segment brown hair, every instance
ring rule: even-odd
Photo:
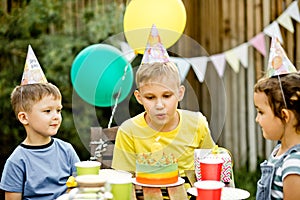
[[[287,108],[293,112],[297,120],[297,122],[295,126],[297,131],[300,131],[300,73],[291,73],[285,75],[270,77],[272,78],[263,78],[259,80],[256,84],[254,88],[254,92],[264,92],[268,99],[269,104],[275,116],[283,120],[281,113],[281,109]],[[282,91],[280,85],[281,81]],[[286,106],[285,104],[286,101]]]
[[[179,87],[181,83],[181,82],[179,74],[177,67],[174,63],[170,62],[164,63],[155,62],[153,63],[145,63],[140,65],[139,68],[136,73],[136,79],[135,79],[137,87],[138,89],[141,85],[141,83],[143,83],[154,80],[159,80],[163,77],[167,77],[177,82]]]
[[[33,105],[39,101],[46,96],[52,96],[56,99],[61,99],[62,97],[60,92],[58,88],[54,85],[50,83],[35,83],[37,84],[33,84],[23,85],[15,87],[11,94],[11,103],[13,110],[17,116],[19,112],[23,111],[28,112],[30,112]]]

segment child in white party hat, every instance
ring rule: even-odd
[[[17,118],[25,128],[26,136],[24,140],[14,151],[6,161],[1,179],[0,188],[5,191],[5,199],[35,199],[44,200],[55,199],[67,191],[66,180],[76,171],[75,164],[79,159],[72,145],[57,138],[53,138],[57,133],[62,121],[61,111],[62,109],[62,97],[60,91],[55,85],[48,83],[30,45],[29,47],[23,75],[21,85],[14,88],[11,94],[11,103]]]
[[[167,155],[173,154],[178,163],[179,174],[185,177],[184,170],[194,170],[194,150],[200,148],[213,148],[215,144],[211,136],[207,120],[200,112],[194,112],[178,109],[178,105],[184,96],[185,89],[181,82],[179,73],[175,64],[169,61],[168,53],[162,44],[156,27],[153,25],[150,33],[149,38],[143,58],[142,63],[136,73],[136,82],[137,88],[134,93],[136,100],[144,107],[145,111],[127,120],[119,127],[116,138],[112,164],[112,168],[135,172],[137,156],[144,153],[154,152],[163,152]]]
[[[270,50],[270,55],[267,75],[259,80],[254,87],[254,103],[257,110],[256,122],[262,127],[262,132],[265,139],[274,140],[279,142],[274,149],[268,159],[260,165],[262,174],[261,178],[258,182],[257,187],[256,200],[275,199],[299,199],[300,195],[299,185],[300,183],[300,75],[287,57],[283,49],[277,39],[273,38]]]

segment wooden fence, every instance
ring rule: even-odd
[[[218,144],[227,148],[232,152],[235,162],[235,167],[247,165],[250,170],[255,170],[257,166],[258,158],[267,158],[275,143],[263,139],[260,127],[255,122],[256,112],[253,103],[253,87],[256,81],[261,77],[266,67],[268,56],[265,57],[255,49],[251,45],[248,49],[248,68],[245,68],[241,65],[238,73],[234,72],[227,63],[224,76],[221,80],[217,75],[210,61],[208,64],[204,83],[194,86],[201,93],[198,97],[200,98],[200,110],[208,117],[214,137],[218,140]],[[264,28],[277,19],[293,1],[291,0],[197,0],[184,0],[187,12],[187,23],[185,33],[197,41],[207,51],[209,55],[219,54],[234,48],[241,44],[248,42],[252,38],[264,30]],[[292,33],[280,26],[280,30],[284,40],[283,47],[286,51],[289,58],[299,70],[300,66],[300,24],[293,20],[295,32]],[[187,79],[193,81],[198,80],[193,73],[189,73]],[[265,35],[267,53],[269,48],[270,38]],[[191,99],[187,97],[184,104],[187,108]],[[183,51],[189,51],[188,47],[182,46]],[[223,84],[225,89],[225,99],[224,94]]]
[[[227,148],[232,152],[236,168],[246,165],[252,170],[256,170],[258,158],[266,158],[269,154],[274,145],[274,142],[266,142],[262,137],[261,130],[255,122],[256,112],[253,103],[253,87],[257,79],[261,77],[266,66],[267,60],[267,56],[265,57],[251,46],[248,47],[248,68],[241,66],[239,72],[233,71],[227,62],[223,79],[218,77],[213,65],[209,60],[208,63],[204,82],[200,84],[192,68],[188,74],[185,82],[187,89],[187,93],[181,105],[182,108],[194,110],[199,110],[205,114],[209,120],[213,136],[219,145]],[[277,18],[293,1],[291,0],[183,0],[187,13],[187,21],[186,28],[184,33],[187,38],[190,37],[189,41],[193,41],[203,48],[201,52],[195,52],[191,44],[182,42],[171,48],[184,57],[190,57],[206,55],[207,56],[222,53],[248,41],[263,30],[263,29]],[[62,28],[66,32],[71,31],[75,33],[80,33],[80,29],[84,26],[77,17],[79,12],[83,8],[89,7],[97,10],[99,4],[114,2],[127,6],[130,1],[121,0],[117,1],[109,0],[72,0],[66,1],[64,13],[66,21]],[[292,20],[296,32],[292,33],[281,27],[280,27],[284,42],[283,46],[286,51],[288,56],[298,69],[300,64],[300,24]],[[21,1],[11,1],[1,0],[1,8],[5,13],[13,6],[24,6]],[[54,24],[49,24],[50,33],[55,31],[59,28]],[[270,42],[270,38],[265,35],[266,43],[266,48],[268,52]]]

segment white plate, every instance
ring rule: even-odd
[[[136,178],[132,178],[132,182],[137,185],[149,187],[168,187],[180,185],[184,183],[185,181],[183,178],[179,177],[178,176],[178,181],[176,183],[170,184],[155,185],[147,184],[140,183],[136,181]]]
[[[223,187],[221,197],[222,200],[231,200],[246,199],[250,197],[250,193],[247,191],[242,189],[229,187]],[[194,186],[193,188],[190,188],[186,191],[190,194],[194,196],[197,196],[197,190]]]
[[[107,179],[111,179],[109,178],[115,177],[119,178],[120,176],[124,176],[128,177],[128,175],[131,179],[132,175],[132,174],[126,171],[121,170],[107,169],[100,169],[99,171],[99,175],[104,178]]]
[[[69,194],[64,194],[60,196],[55,200],[69,200]]]

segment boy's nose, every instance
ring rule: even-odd
[[[156,107],[159,108],[160,108],[164,107],[164,103],[162,99],[158,99],[156,103]]]

